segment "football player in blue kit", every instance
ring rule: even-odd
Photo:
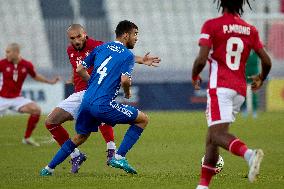
[[[94,49],[92,53],[78,66],[76,70],[86,81],[89,80],[88,87],[84,95],[80,108],[75,128],[77,133],[73,138],[66,141],[50,163],[45,168],[41,170],[40,175],[45,176],[52,175],[55,167],[65,160],[73,151],[77,147],[86,141],[91,132],[98,132],[98,127],[102,122],[114,126],[117,124],[130,124],[130,126],[126,133],[122,142],[114,157],[110,160],[110,166],[122,169],[128,173],[135,174],[138,172],[129,164],[125,157],[127,153],[137,141],[148,123],[148,118],[146,114],[131,106],[116,103],[115,99],[121,86],[122,87],[126,98],[131,98],[131,92],[130,88],[131,84],[131,75],[135,62],[133,53],[128,49],[133,49],[138,39],[138,27],[130,21],[125,20],[118,23],[115,31],[116,35],[116,41],[106,43]],[[95,67],[90,77],[86,70],[86,69],[91,66]]]

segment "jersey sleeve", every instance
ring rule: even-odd
[[[28,65],[28,69],[27,69],[30,76],[34,78],[36,76],[36,72],[34,67],[32,63],[29,62]]]
[[[127,75],[125,76],[131,77],[131,76],[135,62],[135,59],[133,54],[132,54],[128,56],[125,60],[122,66],[121,73],[123,75]]]
[[[211,47],[212,45],[212,37],[213,31],[212,33],[212,28],[209,21],[206,21],[202,27],[200,36],[199,41],[199,46],[206,46]]]
[[[263,44],[261,40],[260,39],[259,34],[256,28],[253,27],[252,29],[253,31],[254,36],[253,34],[252,48],[253,48],[255,52],[260,49],[263,48]]]
[[[96,48],[83,60],[81,64],[87,69],[88,68],[94,65],[95,58],[98,50],[98,47]]]

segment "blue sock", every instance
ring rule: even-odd
[[[126,153],[130,150],[135,143],[136,143],[140,136],[143,131],[143,129],[135,125],[131,125],[127,131],[121,144],[117,152],[117,154],[122,156],[125,157]]]
[[[49,168],[53,169],[58,165],[64,161],[74,150],[77,146],[70,140],[72,139],[68,139],[62,146],[60,149],[49,164],[48,165]]]

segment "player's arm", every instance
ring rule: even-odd
[[[33,63],[28,63],[27,68],[29,75],[36,81],[49,84],[53,84],[57,83],[60,79],[61,78],[57,76],[50,80],[51,79],[48,79],[42,75],[36,72],[33,65],[31,64]]]
[[[265,50],[263,49],[265,48],[262,48],[256,51],[256,52],[259,57],[261,61],[261,73],[255,76],[249,77],[253,80],[252,85],[252,90],[258,90],[262,85],[264,81],[267,77],[271,69],[272,64],[269,56]]]
[[[125,98],[129,99],[131,96],[131,88],[130,90],[131,82],[131,76],[135,62],[135,58],[133,54],[131,54],[131,55],[127,57],[123,65],[122,64],[121,73],[121,85],[124,91],[125,97]]]
[[[80,76],[83,80],[87,82],[90,78],[90,76],[87,71],[87,69],[83,64],[79,64],[76,69],[76,71]]]
[[[122,75],[121,78],[121,85],[124,91],[125,97],[125,98],[129,99],[131,96],[131,92],[130,88],[131,84],[131,78],[127,75]]]
[[[51,78],[53,79],[48,79],[42,75],[37,73],[36,74],[34,78],[33,76],[33,79],[40,82],[49,84],[53,84],[57,83],[60,79],[58,76]]]
[[[150,52],[149,52],[145,54],[144,57],[139,56],[135,56],[135,62],[139,64],[143,64],[149,66],[158,67],[158,63],[159,64],[161,60],[160,57],[156,56],[150,56]]]
[[[84,60],[85,61],[81,61],[81,63],[77,66],[76,70],[76,74],[77,73],[81,76],[84,81],[88,81],[90,78],[90,76],[88,72],[87,71],[88,68],[92,66],[93,66],[95,59],[96,54],[98,47],[94,49]]]
[[[201,77],[198,75],[201,73],[205,66],[207,61],[210,50],[210,47],[206,46],[200,46],[199,53],[194,62],[192,70],[192,84],[196,90],[199,90],[200,88]]]

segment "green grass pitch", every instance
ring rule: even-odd
[[[41,120],[33,135],[35,139],[41,142],[41,147],[34,147],[23,145],[21,141],[25,128],[27,117],[22,115],[0,117],[0,159],[0,188],[10,189],[8,188],[49,189],[71,188],[92,189],[106,189],[110,188],[121,189],[139,188],[143,189],[168,188],[190,188],[194,189],[199,179],[201,157],[203,156],[205,136],[207,128],[204,113],[200,112],[149,112],[150,124],[143,134],[139,141],[129,153],[127,157],[129,161],[138,171],[138,175],[128,175],[121,170],[114,169],[106,166],[105,144],[100,133],[93,133],[86,143],[79,148],[88,155],[88,159],[76,175],[69,173],[70,165],[67,160],[56,168],[53,177],[40,177],[39,172],[51,159],[58,149],[58,145],[54,143],[46,143],[50,136],[44,125],[44,116]],[[246,177],[247,171],[247,166],[244,160],[225,151],[220,151],[225,163],[223,171],[214,178],[210,189],[243,189],[247,188],[258,189],[283,188],[284,182],[284,112],[276,113],[260,113],[258,119],[245,119],[240,116],[232,126],[231,131],[238,136],[252,148],[262,148],[265,154],[259,177],[254,184],[249,183]],[[128,126],[117,125],[115,129],[117,145],[119,144]],[[74,135],[73,122],[68,122],[64,127]]]

